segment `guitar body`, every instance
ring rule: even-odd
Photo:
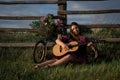
[[[53,47],[53,55],[58,56],[62,56],[69,52],[73,52],[77,51],[79,47],[78,46],[78,42],[74,41],[71,42],[67,44],[69,48],[69,50],[64,50],[66,49],[62,48],[63,47],[58,44],[55,44]]]

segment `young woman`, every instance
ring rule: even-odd
[[[82,35],[78,25],[76,22],[72,22],[70,26],[70,31],[71,35],[63,36],[60,38],[56,39],[56,44],[58,44],[65,50],[69,50],[68,44],[67,46],[66,43],[71,43],[69,42],[75,41],[79,43],[79,44],[86,43],[88,43],[80,46],[79,45],[79,49],[77,51],[68,53],[63,55],[59,57],[55,57],[55,59],[50,60],[43,62],[39,64],[36,64],[33,68],[33,70],[35,70],[39,68],[40,67],[50,67],[63,64],[70,62],[72,62],[70,61],[77,63],[75,62],[80,63],[86,63],[87,60],[86,47],[92,45],[92,41],[91,43],[88,38],[86,36]]]

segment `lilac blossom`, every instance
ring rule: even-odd
[[[41,17],[40,21],[44,24],[46,24],[46,20],[47,21],[45,16],[43,17]]]
[[[58,25],[62,25],[63,23],[63,21],[59,19],[55,19],[55,24]]]

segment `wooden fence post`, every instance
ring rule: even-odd
[[[67,8],[67,0],[58,0],[58,7],[58,11],[62,10],[66,10]],[[66,14],[62,14],[58,13],[58,16],[64,17],[63,23],[66,25],[67,23],[67,15]],[[61,1],[65,1],[65,3],[59,3]]]

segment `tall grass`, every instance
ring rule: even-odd
[[[32,49],[24,49],[20,55],[19,51],[10,51],[10,49],[6,51],[9,52],[13,52],[11,53],[4,53],[7,55],[1,55],[0,62],[1,63],[0,68],[0,79],[3,80],[36,80],[69,80],[102,80],[119,80],[120,78],[120,62],[120,58],[118,57],[113,58],[110,62],[105,62],[104,60],[100,60],[102,61],[98,63],[80,64],[68,64],[67,66],[63,65],[46,69],[44,68],[39,69],[35,71],[32,71],[32,66],[33,68],[34,63],[32,59]]]
[[[11,48],[13,47],[7,48],[0,48],[0,80],[120,80],[120,51],[119,53],[120,47],[120,43],[107,43],[103,44],[96,44],[96,45],[100,51],[100,54],[96,62],[92,62],[85,64],[71,64],[58,66],[46,69],[45,68],[41,68],[35,71],[32,71],[32,66],[33,68],[34,64],[32,56],[33,48]],[[37,37],[32,34],[21,33],[19,34],[8,34],[0,35],[1,40],[0,41],[1,42],[28,42],[30,41],[35,42],[39,40],[40,38],[41,37]],[[115,36],[111,30],[109,31],[104,30],[100,32],[101,33],[93,34],[86,34],[89,36],[93,38],[97,38],[114,37],[119,37],[119,35],[120,32],[114,33],[118,36]],[[48,53],[49,55],[52,53]],[[106,33],[108,32],[108,34]],[[99,34],[99,37],[98,35]]]

